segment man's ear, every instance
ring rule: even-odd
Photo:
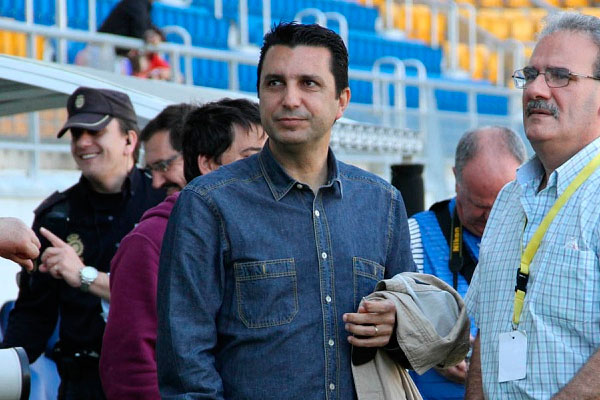
[[[138,140],[138,136],[136,132],[133,130],[128,130],[126,134],[126,146],[125,150],[127,155],[132,154],[134,153],[137,145]]]
[[[198,163],[198,167],[202,175],[205,175],[217,169],[220,165],[215,162],[213,158],[209,158],[208,156],[204,155],[198,155],[197,162]]]
[[[349,87],[348,87],[344,89],[343,89],[338,99],[338,111],[335,119],[336,121],[343,116],[343,114],[348,105],[350,101],[351,96],[351,92]]]

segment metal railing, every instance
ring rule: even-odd
[[[380,142],[379,150],[372,150],[377,157],[384,155],[391,160],[404,157],[398,148],[389,147],[390,140],[384,130],[404,127],[413,132],[419,132],[430,143],[437,140],[440,132],[449,129],[447,121],[451,121],[459,129],[471,129],[482,123],[497,123],[520,131],[521,121],[520,106],[520,92],[502,87],[471,85],[448,81],[426,79],[426,72],[420,63],[408,60],[403,61],[384,58],[370,71],[350,69],[349,79],[370,82],[373,86],[373,104],[360,104],[352,102],[346,113],[347,117],[381,126],[382,133],[371,137],[371,128],[364,130],[359,139],[351,139],[341,129],[355,132],[357,128],[351,128],[336,122],[335,132],[339,132],[332,138],[332,145],[355,143],[358,147],[348,150],[358,152],[376,142]],[[165,42],[155,46],[146,45],[142,40],[89,31],[84,31],[67,28],[65,23],[63,28],[33,24],[32,9],[27,7],[27,22],[0,19],[0,29],[25,33],[27,37],[28,55],[36,54],[34,36],[38,35],[57,40],[58,44],[70,41],[83,42],[107,48],[107,53],[114,53],[114,48],[144,48],[169,54],[175,68],[180,57],[184,57],[185,67],[184,83],[193,84],[193,59],[207,59],[226,62],[228,66],[229,90],[239,90],[238,65],[257,65],[258,59],[257,54],[232,50],[222,50],[194,47],[184,31],[176,28],[172,31],[183,37],[184,45]],[[467,97],[467,109],[464,113],[440,111],[435,101],[435,90],[465,92]],[[482,94],[504,96],[508,99],[509,116],[480,115],[477,110],[477,96]],[[0,143],[0,148],[15,146],[34,151],[58,151],[59,145],[47,145],[34,139],[25,143]],[[430,145],[425,147],[425,161],[429,167],[425,174],[439,174],[442,168],[440,155],[431,153]],[[406,108],[405,91],[407,87],[417,87],[419,94],[419,107],[415,109]],[[429,190],[439,198],[444,195],[434,187],[442,182],[439,177],[434,179],[429,178]],[[58,63],[67,63],[66,54],[60,51],[56,53]],[[416,67],[417,76],[406,76],[405,67]],[[383,72],[379,67],[386,64],[395,67],[392,73]],[[390,86],[394,87],[394,100],[390,99],[387,93]],[[333,16],[322,13],[326,20]],[[519,47],[514,40],[509,46]],[[403,148],[404,141],[397,138]],[[68,147],[62,147],[62,151],[68,151]],[[391,154],[386,148],[394,149]],[[342,21],[340,28],[344,30]]]
[[[304,18],[310,16],[314,17],[316,19],[316,23],[324,27],[328,27],[328,21],[334,20],[338,23],[339,29],[339,34],[347,48],[348,46],[348,39],[349,31],[347,19],[341,14],[337,12],[324,12],[318,9],[314,8],[308,8],[298,12],[295,16],[294,20],[302,23]]]
[[[440,13],[446,17],[447,25],[445,36],[448,42],[447,67],[447,72],[452,75],[461,73],[458,57],[458,49],[460,42],[468,45],[469,63],[469,74],[473,75],[476,65],[476,48],[478,44],[485,44],[490,51],[497,53],[496,67],[497,73],[496,86],[505,86],[513,70],[520,68],[524,59],[525,51],[525,44],[514,39],[500,39],[476,25],[477,11],[475,7],[467,3],[457,3],[452,0],[445,1],[431,0],[418,0],[418,4],[426,4],[431,10],[431,23],[430,34],[432,47],[439,47],[439,24],[438,17]],[[398,6],[404,6],[404,33],[409,37],[413,32],[413,8],[415,4],[414,0],[385,0],[385,12],[384,29],[389,30],[398,30],[394,25],[394,9]],[[505,63],[507,55],[512,61],[512,71],[506,71]],[[460,35],[461,31],[466,31],[466,38]],[[368,0],[367,4],[372,5],[372,0]],[[460,10],[464,10],[465,15],[461,15]],[[543,0],[534,0],[543,4]],[[544,8],[552,7],[546,4]]]

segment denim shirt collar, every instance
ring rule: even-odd
[[[258,159],[261,170],[275,200],[278,201],[285,197],[295,185],[299,184],[306,185],[300,182],[289,176],[281,166],[275,159],[269,147],[269,142],[267,141],[259,155]],[[331,187],[337,197],[343,198],[343,188],[339,173],[339,167],[338,162],[333,153],[329,147],[327,159],[327,183],[319,189]]]

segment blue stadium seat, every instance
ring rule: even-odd
[[[223,19],[217,20],[208,10],[193,7],[183,8],[174,7],[159,3],[155,3],[153,10],[153,20],[157,26],[177,25],[186,29],[192,37],[192,42],[195,46],[225,49],[228,47],[228,42],[229,23]]]
[[[25,21],[25,11],[24,7],[25,1],[5,0],[0,0],[0,15],[4,17],[11,18],[21,21]]]
[[[239,65],[238,70],[238,75],[240,83],[240,90],[242,91],[256,94],[257,74],[257,67],[248,65]]]
[[[192,63],[194,71],[193,78],[194,84],[197,85],[217,88],[224,89],[228,88],[229,81],[228,76],[228,66],[226,62],[202,59],[194,59]]]
[[[419,59],[425,66],[428,74],[441,74],[442,50],[432,48],[420,43],[407,41],[398,41],[383,38],[371,33],[350,31],[348,42],[349,61],[351,66],[365,66],[370,67],[378,59],[384,56],[392,56],[401,59]]]

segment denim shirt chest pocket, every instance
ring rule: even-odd
[[[354,309],[357,310],[362,298],[372,293],[379,281],[384,279],[385,267],[373,261],[359,257],[353,257],[353,268],[354,290]]]
[[[297,279],[294,258],[262,261],[256,261],[240,263],[234,263],[235,285],[235,292],[237,300],[237,309],[239,318],[247,328],[263,328],[287,324],[293,320],[298,311]]]

